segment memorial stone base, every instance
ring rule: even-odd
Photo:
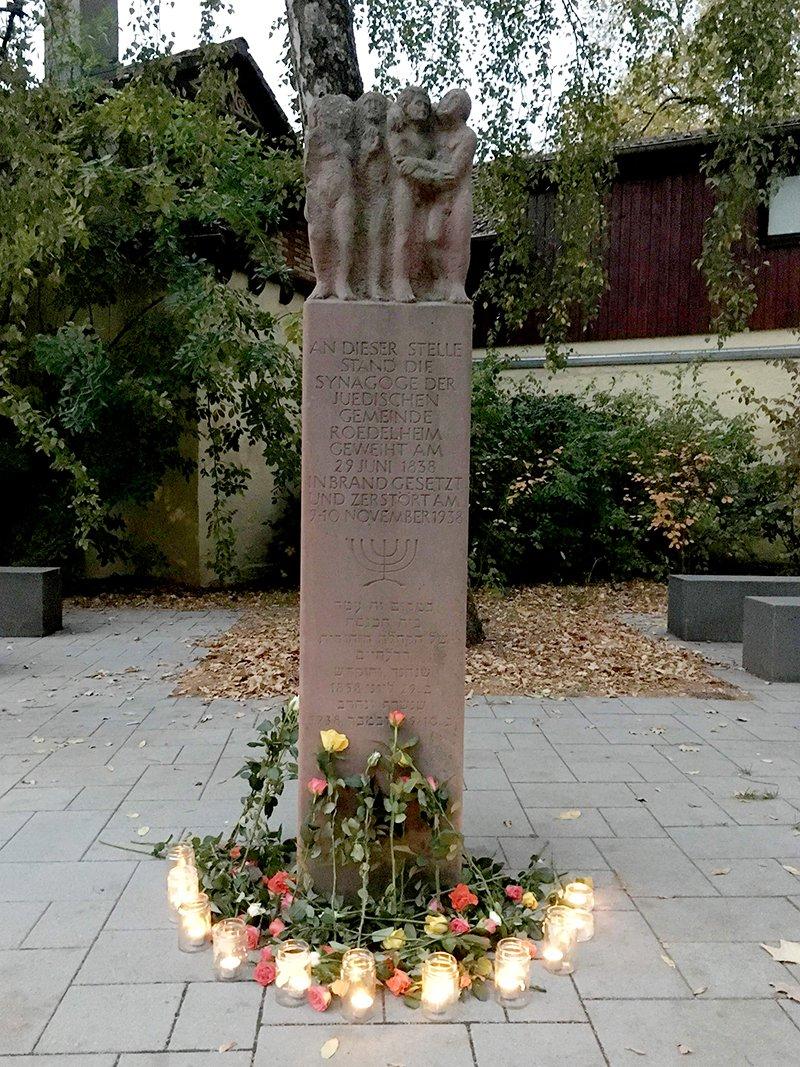
[[[304,313],[300,711],[301,819],[307,794],[303,786],[315,773],[321,730],[334,728],[348,736],[350,744],[340,765],[345,773],[362,772],[368,754],[389,742],[388,712],[396,708],[406,712],[408,734],[419,737],[418,760],[422,771],[448,783],[459,815],[463,768],[464,680],[472,307],[468,305],[308,301]]]

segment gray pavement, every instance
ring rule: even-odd
[[[505,1012],[496,1002],[466,1001],[448,1023],[430,1024],[390,997],[379,1022],[353,1027],[336,1015],[278,1008],[271,988],[212,982],[209,954],[181,955],[165,912],[163,864],[133,850],[183,829],[215,832],[236,818],[243,787],[232,778],[267,704],[171,697],[176,672],[203,653],[194,643],[231,625],[234,613],[71,609],[63,632],[40,640],[0,639],[0,1065],[34,1067],[201,1067],[218,1062],[221,1047],[236,1042],[221,1062],[238,1067],[317,1063],[326,1038],[341,1040],[333,1063],[414,1067],[509,1067],[527,1063],[584,1065],[675,1062],[690,1054],[692,1063],[778,1065],[800,1062],[800,1004],[776,996],[774,985],[800,984],[800,967],[775,963],[759,944],[800,938],[800,685],[767,685],[741,672],[732,646],[708,648],[723,675],[749,694],[739,701],[674,698],[577,698],[559,701],[475,696],[467,707],[465,828],[471,845],[502,858],[514,872],[540,849],[561,871],[593,874],[598,888],[595,939],[581,946],[574,976],[557,979],[535,965],[534,981],[543,988],[524,1011]],[[281,803],[285,827],[293,833],[294,789]],[[568,809],[581,810],[578,819],[558,818]]]

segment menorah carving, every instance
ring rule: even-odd
[[[377,576],[363,583],[364,587],[383,581],[387,581],[399,585],[403,584],[400,580],[391,576],[408,568],[414,561],[418,545],[418,539],[400,539],[348,538],[350,549],[356,561],[364,565],[371,571],[376,572]]]

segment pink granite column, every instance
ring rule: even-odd
[[[345,772],[360,772],[369,753],[390,739],[386,714],[396,707],[407,713],[409,730],[420,739],[419,758],[421,769],[448,783],[459,812],[462,787],[471,348],[472,308],[464,304],[307,301],[304,312],[301,583],[300,743],[301,820],[306,801],[305,782],[317,772],[315,759],[321,729],[336,728],[350,737]]]

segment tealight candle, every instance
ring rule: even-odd
[[[349,1021],[362,1021],[372,1016],[376,999],[376,967],[374,955],[368,950],[360,948],[352,948],[344,953],[341,966],[340,978],[347,985],[342,994],[341,1003],[342,1012]]]
[[[307,992],[311,985],[311,952],[308,944],[299,940],[288,940],[281,945],[276,957],[276,999],[282,1005],[291,1007],[299,1005],[305,998]]]
[[[178,946],[181,951],[194,952],[202,950],[206,945],[210,937],[211,929],[211,916],[209,898],[205,893],[198,893],[194,899],[180,904],[179,913]]]
[[[594,895],[592,886],[580,881],[574,881],[567,884],[564,888],[561,897],[563,903],[573,907],[589,911],[592,911],[594,907]]]
[[[460,991],[457,960],[450,954],[445,952],[434,952],[422,962],[422,980],[421,1001],[423,1012],[427,1015],[442,1018],[458,1000]]]
[[[248,959],[247,936],[245,920],[241,918],[227,918],[216,923],[212,929],[213,953],[213,963],[217,980],[231,980],[240,976]]]
[[[169,871],[167,878],[167,896],[171,921],[179,922],[179,909],[184,903],[196,899],[199,891],[198,872],[193,865],[181,864],[172,867]]]
[[[552,973],[564,975],[572,973],[574,967],[571,957],[577,937],[577,932],[572,914],[573,909],[558,904],[547,909],[544,922],[544,940],[542,952],[542,960],[546,969]]]
[[[499,941],[495,950],[494,973],[494,981],[496,992],[501,1003],[512,1008],[524,1007],[529,998],[530,951],[527,942],[518,938],[509,937]]]

